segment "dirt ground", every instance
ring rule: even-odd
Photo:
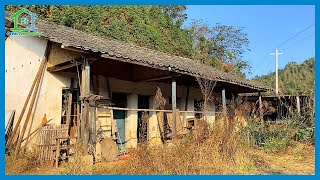
[[[262,151],[256,151],[252,152],[253,159],[256,161],[257,173],[266,174],[297,174],[295,175],[304,174],[315,174],[315,151],[314,146],[310,145],[304,145],[300,144],[293,148],[291,147],[284,152],[270,153]]]
[[[271,152],[260,150],[253,150],[249,152],[250,157],[254,163],[253,168],[243,170],[240,174],[315,174],[315,151],[313,145],[303,144],[299,144],[294,147],[290,147],[286,150],[282,152]],[[48,175],[53,174],[55,175],[60,174],[69,174],[69,168],[70,168],[68,164],[63,164],[58,168],[56,168],[50,164],[43,165],[30,168],[20,168],[27,163],[22,159],[15,161],[16,166],[20,166],[14,168],[12,164],[6,162],[6,174],[37,174],[35,175],[46,174]],[[103,162],[97,163],[93,166],[90,174],[118,174],[113,167],[120,166],[125,166],[128,161],[122,160],[112,162]]]

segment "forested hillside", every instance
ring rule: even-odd
[[[298,64],[295,62],[289,62],[283,70],[279,70],[279,93],[282,94],[310,94],[314,93],[314,58],[309,58],[311,59],[305,60],[302,64]],[[255,77],[253,80],[260,83],[264,84],[270,87],[275,87],[275,72],[266,75]]]
[[[39,18],[53,22],[97,35],[110,37],[133,44],[150,48],[174,55],[190,58],[215,67],[224,71],[244,77],[243,71],[251,68],[245,59],[241,55],[248,50],[249,41],[247,35],[242,27],[236,27],[227,25],[223,25],[218,22],[213,26],[209,26],[200,20],[194,20],[188,27],[182,26],[187,18],[186,10],[187,6],[91,6],[59,6],[48,5],[46,6],[6,6],[6,10],[14,12],[23,8],[28,9],[36,13]]]

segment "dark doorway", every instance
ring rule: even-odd
[[[122,110],[113,110],[113,117],[117,124],[118,131],[120,138],[120,140],[117,140],[117,145],[124,144],[125,144],[125,123],[126,111]],[[114,107],[126,108],[127,106],[127,95],[122,93],[112,93],[112,103]]]
[[[72,95],[71,110],[70,119],[71,127],[77,126],[78,116],[79,112],[78,114],[79,104],[78,106],[79,98],[78,90],[74,89],[71,91]],[[69,97],[70,89],[68,88],[64,88],[62,91],[62,109],[61,120],[61,124],[66,124],[66,118],[68,106]]]
[[[194,111],[202,111],[202,106],[204,102],[203,100],[194,100]],[[199,119],[202,118],[202,114],[200,113],[195,113],[195,118]]]
[[[138,111],[138,118],[137,133],[138,143],[145,142],[146,142],[148,138],[147,134],[148,128],[148,120],[149,112]],[[149,96],[140,96],[139,94],[138,99],[138,109],[149,109]]]

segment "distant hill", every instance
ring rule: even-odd
[[[300,64],[298,64],[295,62],[289,62],[283,70],[279,70],[279,94],[293,95],[302,94],[313,94],[314,92],[314,57],[307,60]],[[257,76],[253,79],[252,80],[270,87],[275,88],[275,72],[273,72],[266,75],[261,76]]]

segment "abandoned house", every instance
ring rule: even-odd
[[[256,93],[268,91],[269,89],[231,74],[219,71],[213,67],[205,65],[195,60],[170,55],[150,49],[122,42],[109,38],[96,36],[67,27],[38,19],[36,26],[43,36],[12,36],[6,37],[5,46],[5,94],[6,102],[5,109],[8,120],[11,112],[15,111],[15,116],[12,120],[12,128],[18,123],[17,131],[25,131],[22,135],[22,140],[44,124],[42,120],[45,116],[50,125],[70,125],[70,132],[65,136],[84,138],[88,143],[95,142],[99,138],[111,137],[115,127],[119,135],[119,143],[127,148],[136,147],[139,142],[146,140],[151,144],[161,144],[161,134],[158,121],[157,112],[167,112],[168,118],[172,120],[175,128],[179,122],[182,127],[188,126],[189,119],[202,118],[200,105],[203,97],[196,78],[200,77],[204,79],[215,81],[214,97],[220,97],[210,105],[206,119],[212,122],[217,114],[222,113],[227,100],[242,93]],[[155,100],[158,86],[166,100],[165,105],[161,110]],[[31,96],[29,90],[34,87],[37,94],[31,98],[32,110],[26,105],[26,100]],[[28,145],[39,145],[39,138],[33,138]],[[7,31],[12,27],[12,21],[7,17],[6,22]],[[146,114],[142,112],[147,112],[148,121],[145,125],[141,119]],[[40,81],[34,86],[33,82],[37,76]],[[22,111],[29,112],[21,115]]]

